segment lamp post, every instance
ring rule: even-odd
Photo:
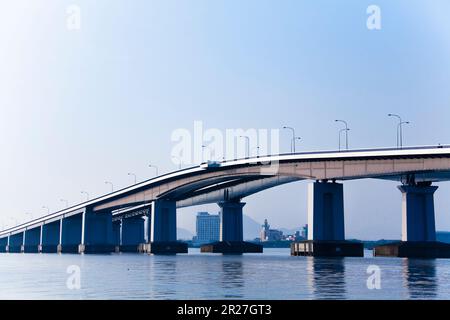
[[[154,168],[155,169],[155,173],[157,177],[159,174],[159,168],[157,166],[150,164],[149,163],[149,168]]]
[[[348,130],[349,132],[348,124],[345,120],[341,120],[337,119],[336,121],[335,119],[335,122],[339,122],[344,124],[345,126],[345,130],[342,131],[345,131],[346,137],[346,142],[345,147],[346,145],[346,149],[347,151],[349,147],[348,138]],[[341,132],[341,130],[339,133],[340,136]],[[340,149],[340,144],[339,146],[339,151]]]
[[[89,197],[89,193],[85,191],[81,191],[81,194],[85,194],[86,196],[86,201],[89,201],[90,195]]]
[[[396,117],[399,121],[398,125],[397,126],[397,147],[402,148],[403,144],[403,132],[402,125],[405,124],[409,124],[409,122],[407,121],[403,121],[400,115],[390,113],[390,114],[387,115],[390,117]]]
[[[130,172],[129,171],[128,176],[133,176],[134,178],[134,184],[137,184],[137,178],[136,174]]]
[[[32,213],[28,212],[25,212],[25,216],[30,216],[29,221],[33,220],[33,216]]]
[[[258,146],[252,149],[252,153],[253,155],[253,151],[256,150],[256,157],[259,158],[259,153],[260,147]]]
[[[295,129],[292,127],[287,126],[283,126],[283,129],[287,129],[292,131],[291,148],[291,153],[295,153],[295,140],[296,136],[295,133]]]
[[[182,166],[182,161],[180,157],[176,156],[174,156],[173,154],[172,159],[177,159],[178,163],[178,169],[181,170]]]
[[[115,192],[114,191],[114,187],[113,183],[109,181],[105,181],[105,184],[107,184],[111,186],[111,193]]]
[[[46,209],[47,211],[47,215],[51,214],[50,213],[50,209],[46,206],[42,206],[42,209]]]
[[[210,151],[210,155],[212,158],[212,150],[208,147],[210,146],[202,145],[202,161],[203,163],[204,150],[207,149]]]
[[[339,132],[339,151],[341,151],[341,136],[342,132],[347,131],[351,130],[350,129],[344,128],[345,129],[340,129]]]
[[[250,150],[249,152],[250,144],[250,138],[248,136],[244,136],[242,135],[238,137],[246,139],[246,157],[247,159],[250,155]]]
[[[60,199],[60,201],[65,203],[67,209],[69,207],[68,202],[68,200],[64,199]]]

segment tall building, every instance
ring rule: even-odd
[[[207,212],[198,212],[196,219],[196,233],[195,242],[200,243],[208,243],[218,241],[220,240],[220,215],[212,215]]]
[[[266,218],[265,220],[260,233],[260,240],[263,241],[278,241],[282,240],[283,236],[283,232],[275,229],[270,229],[270,224],[269,226],[268,222]]]

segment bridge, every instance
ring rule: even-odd
[[[362,255],[362,244],[349,243],[345,240],[343,188],[345,181],[357,179],[380,179],[398,181],[402,199],[402,241],[395,246],[380,248],[377,254],[403,256],[419,252],[425,255],[432,248],[442,256],[447,255],[445,246],[436,242],[434,204],[433,195],[437,188],[433,183],[450,180],[450,146],[435,146],[312,152],[272,155],[222,161],[209,161],[197,166],[168,173],[22,224],[0,231],[0,252],[18,252],[101,253],[117,251],[126,251],[156,253],[187,253],[187,244],[177,241],[176,228],[176,208],[215,203],[219,205],[221,212],[220,241],[204,250],[214,252],[258,252],[263,249],[243,241],[243,222],[244,198],[267,189],[299,180],[311,180],[308,190],[308,241],[292,245],[293,255]]]

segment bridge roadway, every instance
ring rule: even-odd
[[[176,241],[176,208],[212,203],[218,203],[221,211],[221,243],[243,243],[242,214],[245,203],[241,202],[243,198],[266,189],[295,181],[312,180],[308,190],[308,241],[345,241],[344,222],[343,182],[347,180],[370,178],[399,181],[399,188],[403,196],[402,221],[402,242],[435,242],[435,232],[433,194],[437,188],[432,183],[450,180],[450,146],[438,146],[352,150],[344,151],[324,151],[274,155],[214,162],[210,161],[197,166],[162,175],[157,177],[25,223],[0,231],[0,252],[81,252],[144,251],[154,253],[169,253],[186,252],[186,245]]]

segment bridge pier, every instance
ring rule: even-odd
[[[221,209],[220,214],[221,221],[220,228],[220,241],[210,244],[203,245],[201,248],[201,252],[206,252],[228,254],[257,253],[261,253],[263,249],[261,245],[251,243],[243,241],[243,209],[245,203],[238,201],[225,201],[217,203]]]
[[[63,253],[79,253],[79,246],[82,242],[82,229],[83,219],[82,214],[79,214],[68,217],[64,217],[62,220],[62,228],[60,237],[61,237],[60,245],[58,247],[58,252]]]
[[[182,242],[177,241],[176,226],[176,202],[171,200],[154,200],[151,205],[151,212],[149,220],[150,227],[148,231],[150,241],[142,246],[142,251],[153,254],[168,254],[187,253],[188,251],[187,244]]]
[[[40,244],[40,252],[45,253],[56,253],[58,250],[58,246],[60,243],[60,236],[62,219],[42,225],[42,241]]]
[[[23,240],[23,244],[21,250],[24,253],[38,253],[40,248],[39,248],[41,241],[41,231],[42,226],[41,226],[25,230],[24,233]]]
[[[79,253],[110,253],[114,251],[112,219],[112,212],[103,212],[99,213],[86,209],[84,216],[82,228],[82,241],[79,247]]]
[[[10,235],[9,239],[8,250],[9,253],[19,253],[22,251],[22,247],[23,243],[24,232],[21,232],[16,234]]]
[[[402,193],[402,241],[395,243],[376,247],[374,250],[374,256],[385,256],[429,258],[450,258],[450,244],[442,243],[436,241],[435,215],[434,204],[434,194],[438,187],[430,185],[431,183],[405,185],[397,186]]]
[[[144,233],[144,224],[145,222],[143,218],[139,216],[136,217],[124,218],[121,223],[121,235],[120,252],[138,252],[141,244],[145,242]]]
[[[324,181],[309,184],[308,189],[308,240],[297,243],[293,243],[291,247],[291,255],[310,256],[363,256],[363,243],[345,241],[344,208],[343,185],[338,183]]]
[[[0,253],[5,253],[7,252],[7,248],[8,244],[9,236],[8,237],[0,238]]]

